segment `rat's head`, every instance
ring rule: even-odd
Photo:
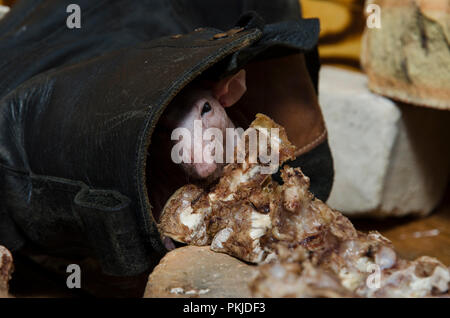
[[[220,142],[224,155],[226,147],[225,142],[226,128],[234,128],[234,124],[226,113],[226,108],[235,104],[246,92],[245,71],[242,70],[237,73],[216,82],[199,81],[188,86],[177,96],[169,106],[164,119],[167,127],[173,131],[178,128],[184,128],[190,135],[190,143],[184,143],[183,148],[178,154],[181,156],[189,156],[190,163],[183,162],[182,166],[189,176],[195,179],[215,179],[220,174],[223,162],[212,161],[207,162],[203,157],[209,155],[212,157],[216,156],[214,150],[217,146],[216,142]],[[210,140],[203,138],[206,129],[213,129],[221,131],[223,137],[222,142],[215,140],[211,138]],[[199,153],[203,154],[200,161],[194,157],[195,153]],[[175,144],[182,142],[182,138],[176,138]],[[201,127],[201,133],[196,135],[195,131]]]

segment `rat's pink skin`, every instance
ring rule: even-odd
[[[226,128],[234,128],[234,125],[228,116],[224,108],[217,99],[213,97],[212,92],[205,90],[194,90],[189,93],[188,99],[191,103],[190,110],[177,126],[177,128],[187,128],[190,132],[192,143],[192,148],[186,149],[190,155],[190,159],[191,163],[182,163],[183,167],[189,175],[199,179],[207,178],[215,173],[220,167],[223,161],[218,163],[214,162],[207,163],[205,158],[200,162],[196,162],[194,155],[196,153],[209,153],[212,158],[214,146],[213,141],[203,139],[203,134],[207,128],[217,128],[222,132],[222,136],[226,136]],[[197,135],[194,134],[194,121],[201,121],[201,134]]]
[[[195,162],[194,157],[194,153],[206,153],[209,149],[212,158],[213,157],[214,141],[208,140],[203,140],[202,136],[206,129],[211,128],[217,128],[222,132],[223,140],[225,143],[226,129],[235,127],[233,123],[226,113],[225,108],[233,105],[241,98],[246,91],[245,78],[245,70],[241,71],[216,83],[212,84],[210,88],[200,87],[192,87],[180,94],[175,101],[175,105],[170,105],[174,108],[169,113],[172,129],[181,128],[185,128],[189,130],[192,142],[191,148],[186,149],[190,155],[191,159],[191,163],[183,163],[182,167],[189,176],[198,179],[213,179],[219,176],[224,160],[218,163],[214,162],[207,163],[204,157],[202,162]],[[194,125],[195,121],[201,121],[202,125],[202,132],[198,137],[200,138],[194,138]],[[223,145],[223,152],[225,153],[226,145]]]

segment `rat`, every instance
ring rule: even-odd
[[[173,100],[162,115],[153,134],[149,159],[148,185],[153,217],[158,221],[161,212],[166,202],[177,189],[188,183],[194,183],[206,185],[213,183],[220,177],[225,164],[218,162],[206,162],[194,163],[193,156],[195,148],[211,149],[212,140],[194,140],[194,121],[201,121],[203,131],[209,128],[218,128],[222,133],[224,154],[226,147],[226,128],[236,128],[225,110],[240,100],[246,91],[246,75],[245,70],[241,70],[216,82],[206,81],[197,81],[184,88]],[[171,140],[171,133],[178,128],[186,128],[190,133],[192,141],[187,150],[191,155],[191,163],[185,163],[175,164],[171,157],[172,149],[180,140]],[[173,248],[171,242],[164,241],[168,250]]]

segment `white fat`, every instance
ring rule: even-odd
[[[410,285],[411,288],[414,292],[414,296],[423,297],[431,291],[433,287],[437,288],[440,292],[444,292],[448,290],[448,285],[450,281],[450,275],[448,270],[439,266],[435,268],[435,269],[432,275],[428,277],[424,278],[419,278],[415,275]]]
[[[184,289],[180,287],[175,287],[177,288],[172,288],[170,291],[171,294],[182,294],[184,293]]]
[[[255,240],[253,243],[254,247],[255,246],[252,252],[252,256],[248,261],[259,264],[260,263],[262,263],[265,254],[263,250],[261,248],[259,243],[260,242]]]
[[[240,183],[244,183],[249,181],[252,178],[260,171],[261,167],[258,165],[253,167],[252,168],[240,177]]]
[[[256,165],[244,173],[240,169],[235,171],[233,174],[230,184],[230,189],[231,191],[235,191],[239,185],[239,184],[248,182],[250,180],[261,171],[261,167],[258,165]]]
[[[190,230],[195,231],[196,229],[203,220],[203,214],[199,213],[192,213],[193,211],[192,207],[189,206],[189,207],[183,210],[180,214],[180,220],[183,225],[187,226]]]
[[[300,190],[298,186],[289,186],[291,187],[287,187],[284,192],[285,198],[285,200],[289,202],[290,203],[299,201],[299,194]]]
[[[372,265],[375,264],[367,257],[359,257],[356,262],[356,268],[361,272],[362,272],[366,273],[371,272]]]
[[[392,249],[388,247],[384,246],[376,253],[375,258],[375,260],[382,270],[390,268],[395,265],[396,261],[396,255],[393,249]]]
[[[346,288],[350,290],[355,290],[360,284],[362,277],[362,276],[359,272],[353,271],[349,271],[348,269],[344,268],[339,273],[339,277],[341,280],[342,285]]]
[[[256,212],[252,212],[251,215],[251,227],[249,235],[254,240],[259,238],[263,236],[267,231],[267,229],[271,227],[271,222],[270,215],[268,214],[263,214]]]
[[[214,202],[218,200],[217,197],[218,196],[214,193],[211,193],[208,195],[210,202]],[[232,193],[230,194],[226,197],[222,199],[221,200],[221,201],[225,201],[225,202],[234,200],[234,194]]]
[[[197,210],[198,212],[199,213],[204,216],[211,214],[212,210],[211,206],[207,206],[209,207],[201,208]]]
[[[233,232],[234,231],[230,228],[225,228],[218,232],[214,238],[211,244],[211,249],[214,250],[219,250],[223,249],[223,243],[227,241]]]
[[[230,191],[235,191],[240,182],[240,181],[242,177],[242,172],[243,171],[239,170],[234,171],[234,172],[230,181],[229,187]]]
[[[224,197],[223,201],[232,201],[234,198],[234,194],[229,194],[225,199]]]
[[[355,264],[356,270],[353,270],[348,268],[344,268],[340,270],[339,275],[342,285],[346,288],[350,290],[355,290],[361,283],[367,275],[367,274],[371,273],[371,267],[373,264],[368,257],[362,257],[358,258]]]
[[[203,289],[197,290],[193,289],[186,291],[184,291],[184,289],[180,287],[175,287],[177,288],[172,288],[170,291],[171,294],[178,294],[193,295],[197,295],[195,294],[201,295],[206,294],[211,290],[209,289]]]
[[[282,279],[286,274],[286,271],[283,266],[277,263],[270,267],[270,271],[271,275],[278,279]]]
[[[272,261],[276,261],[278,258],[276,253],[275,252],[271,252],[273,253],[268,254],[262,263],[262,264],[266,264],[272,262]]]
[[[185,215],[187,224],[183,223],[185,225],[189,227],[190,231],[189,236],[185,238],[185,243],[192,244],[200,246],[208,245],[208,236],[206,231],[205,216],[210,214],[212,210],[210,206],[205,208],[197,209],[197,214]],[[194,220],[195,216],[198,216],[198,220]],[[195,228],[191,228],[189,225],[193,226]],[[180,219],[181,221],[181,216]]]
[[[202,289],[198,291],[198,294],[201,295],[208,293],[210,290],[211,289]]]
[[[208,196],[210,201],[216,201],[217,199],[217,198],[216,194],[212,193],[211,192]]]
[[[211,290],[207,289],[203,289],[197,290],[194,289],[187,291],[183,294],[188,295],[202,295],[207,293]]]

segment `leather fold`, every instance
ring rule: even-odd
[[[130,199],[116,191],[106,190],[95,190],[84,188],[78,192],[74,199],[74,208],[79,216],[82,223],[83,231],[100,262],[103,270],[106,274],[119,276],[126,275],[138,274],[146,270],[149,265],[149,259],[144,252],[143,243],[139,235],[139,230],[132,212],[130,209]]]
[[[84,183],[60,178],[27,174],[5,169],[0,166],[0,171],[4,176],[3,196],[0,205],[0,241],[14,251],[22,248],[27,238],[41,250],[52,255],[79,255],[92,256],[98,260],[104,273],[116,276],[127,276],[139,274],[146,270],[151,263],[146,253],[145,245],[139,233],[139,229],[130,207],[131,200],[127,197],[114,190],[102,190],[92,189]],[[17,208],[11,213],[7,213],[6,206]],[[64,242],[54,241],[58,237],[63,238]],[[16,222],[21,224],[21,230],[17,229]],[[17,191],[18,187],[23,191]]]
[[[247,67],[251,61],[256,68],[258,61],[305,53],[314,49],[318,39],[318,20],[302,20],[263,25],[253,12],[241,21],[245,29],[223,31],[212,28],[201,28],[185,34],[163,37],[123,49],[116,50],[72,65],[51,70],[31,78],[0,99],[0,179],[0,223],[0,242],[13,249],[29,243],[57,256],[95,256],[106,273],[122,276],[135,275],[146,270],[166,252],[152,212],[148,185],[162,180],[148,180],[146,166],[152,154],[151,137],[161,116],[174,97],[191,82],[203,76],[219,77],[227,72]],[[313,128],[304,143],[306,144],[324,129],[319,105],[312,99],[303,105]],[[291,75],[304,78],[304,82],[310,81],[303,57],[294,57],[294,61],[304,71]],[[299,95],[303,87],[299,81],[292,90],[281,83],[276,91],[282,94],[294,92]],[[313,84],[309,83],[309,94],[314,95]],[[271,72],[276,72],[278,64],[274,63]],[[257,77],[258,73],[256,69],[252,73]],[[296,102],[289,107],[298,107]]]

